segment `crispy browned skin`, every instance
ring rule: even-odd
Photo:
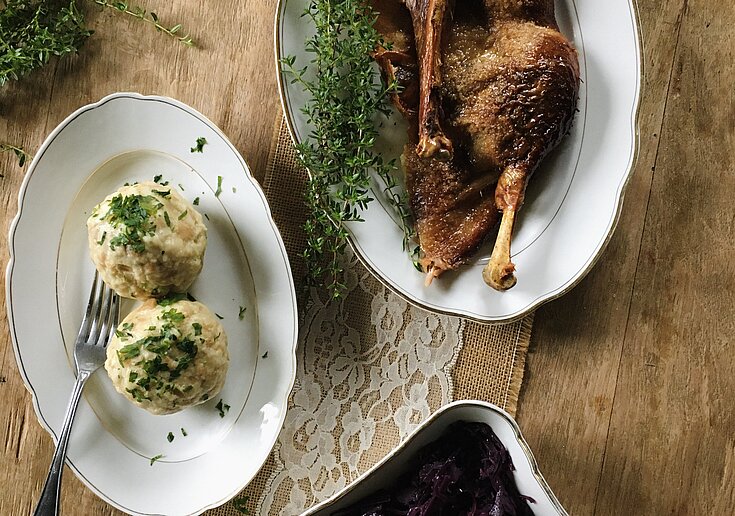
[[[422,158],[418,156],[413,145],[409,143],[404,150],[402,161],[406,175],[406,185],[411,209],[415,219],[415,226],[422,252],[421,265],[427,273],[427,283],[444,271],[454,269],[465,263],[476,251],[497,223],[498,215],[493,194],[497,176],[489,177],[480,174],[457,154],[450,160],[441,160],[434,158]]]
[[[409,143],[405,148],[401,159],[406,175],[406,187],[422,253],[421,262],[429,280],[443,271],[458,268],[473,255],[497,223],[498,214],[494,204],[493,192],[499,175],[497,170],[484,171],[472,166],[467,157],[468,153],[461,148],[450,159],[420,158],[417,152],[418,77],[415,66],[416,61],[411,20],[405,7],[397,0],[373,0],[373,8],[380,14],[375,25],[391,46],[390,52],[380,48],[375,57],[387,79],[397,78],[401,93],[393,97],[394,103],[410,122]]]
[[[554,17],[553,0],[485,0],[483,8],[473,12],[471,8],[461,11],[457,9],[455,26],[448,36],[445,57],[445,76],[446,94],[454,108],[448,108],[447,113],[452,125],[464,133],[470,142],[472,161],[480,168],[496,168],[502,171],[495,193],[496,206],[504,215],[490,261],[482,276],[493,288],[504,290],[515,285],[514,266],[510,260],[510,243],[515,215],[522,203],[528,179],[548,152],[556,146],[569,129],[575,113],[579,79],[577,52],[559,31]]]
[[[402,157],[407,177],[407,190],[423,255],[422,263],[432,277],[465,263],[481,244],[497,222],[497,209],[504,213],[490,262],[483,273],[486,283],[502,291],[515,285],[514,267],[510,260],[510,242],[516,210],[521,206],[528,178],[551,149],[555,147],[570,127],[576,107],[579,76],[576,51],[558,31],[554,17],[552,0],[467,0],[457,3],[451,28],[445,35],[442,93],[446,130],[458,149],[449,161],[421,158],[412,146],[407,146]],[[402,97],[404,114],[415,121],[415,97]],[[411,52],[406,52],[401,63],[385,60],[384,69],[410,67]],[[386,9],[391,0],[375,0],[376,10]],[[405,83],[407,91],[414,88],[415,74]],[[409,134],[412,144],[417,136],[414,129]],[[394,16],[395,26],[407,23]],[[398,30],[405,35],[409,29],[403,27]],[[407,38],[409,49],[413,43]]]
[[[442,82],[441,62],[442,56],[441,48],[443,29],[451,17],[450,0],[404,0],[412,19],[417,51],[420,89],[418,120],[418,136],[417,153],[424,158],[436,156],[442,159],[451,159],[453,151],[452,141],[443,133],[441,117],[441,94],[440,89]]]

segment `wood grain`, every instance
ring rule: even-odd
[[[640,156],[616,234],[604,256],[592,273],[568,296],[538,311],[528,363],[530,375],[519,403],[519,422],[553,488],[571,514],[735,514],[735,440],[733,354],[727,352],[735,334],[733,251],[735,138],[732,84],[735,49],[732,32],[735,13],[730,2],[681,0],[638,1],[644,46],[645,78],[640,118]]]
[[[618,228],[599,265],[569,295],[538,310],[525,382],[519,403],[518,420],[550,484],[571,514],[735,514],[735,356],[730,348],[735,334],[735,266],[732,259],[735,249],[735,109],[733,102],[735,13],[730,0],[638,0],[638,10],[644,45],[644,92],[639,116],[640,153]],[[200,44],[200,49],[185,49],[145,26],[109,11],[88,8],[89,23],[96,31],[79,56],[56,62],[30,77],[0,89],[0,141],[18,142],[34,151],[48,132],[73,110],[112,92],[127,90],[173,96],[195,107],[219,125],[249,162],[257,178],[263,178],[274,119],[279,111],[272,56],[272,28],[275,0],[245,0],[226,2],[185,0],[150,4],[165,22],[182,22]],[[54,450],[51,439],[38,423],[15,363],[6,320],[0,326],[0,515],[31,514]],[[66,514],[117,514],[69,473],[65,474],[63,510]],[[4,235],[15,213],[17,194],[23,174],[10,155],[0,156],[0,215]],[[5,238],[0,251],[8,255]]]
[[[248,162],[256,178],[263,179],[274,122],[280,111],[275,75],[272,36],[275,1],[245,0],[227,2],[190,0],[185,2],[136,2],[156,11],[163,23],[182,23],[198,43],[198,48],[190,49],[167,38],[150,27],[111,10],[101,11],[92,5],[86,9],[89,24],[95,31],[78,56],[55,61],[43,70],[23,80],[0,89],[0,141],[19,143],[33,153],[47,134],[72,111],[115,91],[133,91],[174,97],[202,112],[223,130]],[[0,321],[0,439],[0,515],[30,515],[39,495],[53,451],[53,441],[37,422],[30,397],[18,373],[6,321],[4,317]],[[83,515],[122,514],[108,506],[87,489],[68,470],[64,476],[62,512],[66,514]],[[18,168],[11,156],[4,154],[0,156],[0,171],[5,177],[0,180],[2,234],[6,235],[17,208],[17,195],[24,171]],[[7,257],[7,241],[3,238],[0,254]],[[3,295],[0,310],[7,313]]]

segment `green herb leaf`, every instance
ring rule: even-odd
[[[151,25],[158,31],[163,33],[173,38],[183,44],[191,47],[196,45],[193,40],[188,34],[181,36],[177,33],[181,30],[181,24],[176,24],[169,28],[160,23],[158,15],[154,12],[147,13],[143,8],[136,6],[130,6],[127,2],[104,0],[94,0],[99,6],[110,8],[131,16]]]
[[[215,192],[215,197],[219,197],[222,192],[222,180],[223,180],[222,176],[218,176],[217,181],[217,188]]]
[[[244,315],[247,309],[247,307],[240,306],[239,309],[238,317],[241,321],[244,317]]]
[[[169,432],[167,436],[167,440],[169,443],[173,441],[175,437],[173,433],[171,432]]]
[[[193,200],[192,204],[195,206],[198,206],[200,202],[200,198],[198,197],[197,197]]]
[[[208,143],[205,137],[200,137],[195,140],[197,141],[194,148],[193,146],[190,150],[191,153],[202,153],[203,151],[203,147]]]
[[[178,216],[178,220],[183,220],[181,219],[185,218],[188,213],[188,210],[185,210]]]
[[[188,435],[185,429],[183,427],[180,429],[182,434],[184,437],[188,436]]]
[[[249,496],[242,496],[244,497],[233,498],[232,503],[233,507],[242,514],[247,515],[251,515],[250,510],[246,507],[249,502]]]
[[[156,462],[165,456],[163,454],[159,454],[151,458],[150,459],[150,464],[151,466]]]
[[[215,407],[219,412],[220,418],[224,418],[225,414],[229,411],[230,407],[228,404],[223,404],[223,400],[221,398]]]
[[[0,152],[10,152],[14,153],[17,159],[19,167],[23,167],[29,157],[25,151],[21,148],[16,146],[5,143],[0,143]],[[0,66],[2,66],[3,58],[0,54]],[[0,28],[0,41],[2,37],[2,28]],[[0,72],[0,78],[2,77],[2,72]],[[2,86],[2,81],[0,80],[0,86]],[[4,177],[1,173],[0,177]],[[3,17],[0,15],[0,19]]]

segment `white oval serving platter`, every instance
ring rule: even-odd
[[[536,516],[567,516],[567,513],[551,490],[541,473],[534,457],[517,424],[509,414],[495,405],[480,401],[457,401],[442,407],[420,425],[397,447],[378,463],[353,482],[327,500],[304,512],[301,516],[327,516],[341,509],[345,509],[376,492],[382,489],[389,489],[400,476],[405,473],[419,450],[439,438],[447,427],[456,421],[480,422],[488,424],[509,452],[514,466],[513,477],[520,493],[534,500],[528,504]]]
[[[126,182],[151,180],[158,175],[192,203],[196,198],[209,232],[203,270],[189,292],[220,315],[229,340],[230,364],[223,392],[205,404],[168,416],[153,416],[129,403],[115,391],[102,368],[90,379],[77,413],[69,445],[67,464],[88,487],[109,503],[130,514],[196,514],[229,500],[253,478],[270,453],[284,420],[288,397],[294,381],[297,315],[294,287],[286,252],[263,193],[236,149],[214,124],[192,108],[170,98],[119,92],[75,111],[50,134],[31,163],[20,190],[18,212],[9,232],[10,259],[6,277],[9,325],[19,369],[30,392],[39,421],[57,441],[74,378],[71,355],[94,272],[87,246],[85,222],[95,204]],[[222,418],[215,406],[219,399],[231,407]],[[200,136],[207,139],[201,153],[191,151]],[[135,304],[125,300],[122,318]],[[170,443],[167,438],[169,431],[176,437]],[[162,455],[153,465],[149,458]]]
[[[571,132],[541,166],[529,183],[525,204],[519,214],[512,245],[512,258],[517,268],[518,285],[506,292],[496,292],[482,282],[481,271],[490,254],[493,238],[480,250],[474,262],[455,272],[446,273],[429,287],[425,287],[423,274],[417,272],[402,246],[403,234],[378,181],[374,180],[371,194],[376,200],[361,214],[366,222],[350,224],[350,242],[358,257],[375,276],[408,301],[427,310],[488,323],[512,321],[526,315],[543,303],[566,293],[589,272],[609,240],[617,222],[622,205],[624,192],[636,158],[637,129],[636,124],[642,69],[637,21],[632,1],[600,2],[593,0],[556,0],[556,14],[561,31],[573,42],[579,53],[581,82],[577,115]],[[279,90],[284,111],[292,138],[299,143],[309,136],[309,127],[301,110],[309,96],[298,83],[293,83],[281,67],[282,57],[294,56],[296,68],[307,67],[307,78],[314,75],[303,43],[315,32],[307,17],[301,16],[309,0],[280,0],[275,20],[275,45]],[[387,160],[398,157],[406,140],[406,127],[400,115],[394,113],[390,120],[384,120],[376,148]]]

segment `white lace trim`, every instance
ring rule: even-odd
[[[275,514],[274,506],[281,506],[280,514],[292,516],[327,498],[353,480],[379,460],[434,411],[452,399],[451,371],[461,347],[464,323],[461,319],[428,313],[410,305],[380,284],[352,256],[346,277],[347,293],[340,303],[325,304],[315,289],[310,292],[310,304],[304,316],[297,355],[297,377],[283,429],[274,450],[276,468],[267,480],[263,494],[257,502],[256,514]]]

